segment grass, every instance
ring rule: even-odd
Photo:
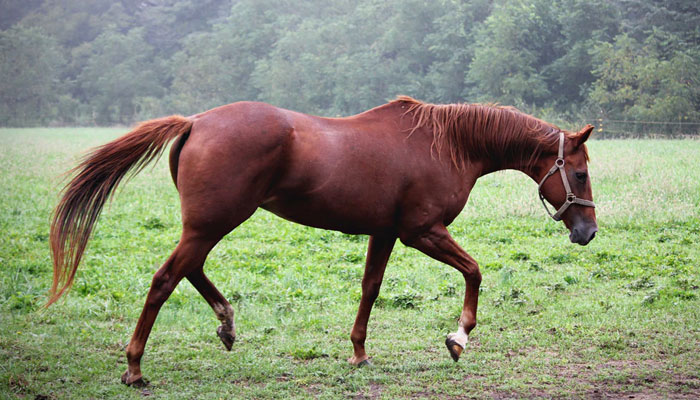
[[[0,134],[0,224],[3,236],[0,249],[0,398],[165,398],[432,398],[587,397],[624,396],[697,398],[700,393],[700,192],[700,141],[591,141],[592,175],[600,232],[587,248],[569,244],[564,226],[548,219],[538,203],[535,184],[518,172],[498,173],[480,179],[464,212],[449,229],[457,239],[481,264],[483,279],[477,327],[461,360],[454,364],[443,345],[445,335],[456,328],[465,283],[456,271],[398,243],[391,258],[382,291],[369,324],[367,347],[376,367],[357,369],[345,363],[353,351],[348,337],[357,307],[367,238],[297,226],[260,210],[213,249],[204,270],[235,307],[238,339],[231,352],[225,352],[214,331],[219,322],[191,285],[184,281],[164,306],[153,329],[141,367],[152,385],[140,390],[123,386],[118,379],[126,367],[124,349],[137,320],[153,273],[173,249],[180,232],[179,202],[164,160],[126,184],[103,213],[71,291],[65,299],[48,309],[42,308],[52,276],[47,240],[49,215],[58,198],[62,173],[74,165],[79,152],[111,139],[124,130],[106,129],[1,129]]]

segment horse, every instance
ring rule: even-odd
[[[450,355],[456,362],[467,345],[469,333],[475,328],[479,288],[482,278],[477,262],[453,240],[446,227],[460,214],[478,177],[507,168],[522,171],[536,182],[545,209],[556,220],[562,220],[569,231],[570,242],[586,245],[598,231],[587,164],[589,159],[585,143],[594,128],[589,124],[578,132],[566,131],[511,107],[477,104],[428,104],[403,95],[395,100],[353,116],[341,118],[316,117],[258,102],[237,102],[187,117],[176,115],[142,122],[125,135],[94,149],[75,167],[52,217],[50,236],[54,273],[47,306],[57,301],[70,287],[101,209],[123,178],[132,176],[160,156],[170,141],[169,166],[181,203],[182,235],[172,254],[155,273],[144,306],[126,350],[128,367],[120,379],[127,385],[145,385],[140,364],[150,331],[161,307],[181,280],[185,277],[206,300],[221,323],[216,332],[228,351],[236,339],[233,308],[202,270],[207,255],[217,242],[261,208],[291,221],[313,227],[369,236],[360,304],[350,335],[354,353],[347,362],[359,366],[371,364],[364,345],[370,312],[379,293],[384,271],[396,240],[460,271],[466,283],[464,301],[456,332],[449,333],[444,342]],[[544,199],[558,210],[550,213]],[[561,180],[551,178],[559,171]]]

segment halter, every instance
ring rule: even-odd
[[[591,201],[578,198],[576,196],[572,191],[569,184],[564,167],[565,163],[564,156],[564,134],[561,130],[560,132],[558,156],[554,164],[548,172],[543,178],[539,184],[538,189],[539,196],[546,211],[555,221],[560,221],[563,214],[572,203],[595,208],[595,204]],[[566,193],[566,200],[562,206],[553,214],[550,211],[546,203],[543,195],[541,189],[546,180],[555,173],[559,170]]]

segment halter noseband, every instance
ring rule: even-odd
[[[543,178],[539,184],[538,189],[539,196],[546,211],[555,221],[560,221],[563,214],[572,203],[595,208],[595,204],[591,201],[578,198],[576,196],[572,191],[569,184],[564,167],[565,163],[564,156],[564,134],[561,130],[560,132],[558,156],[554,164],[548,172]],[[541,189],[545,181],[558,170],[560,172],[565,190],[566,190],[566,200],[562,206],[553,214],[550,211],[546,203],[543,195]]]

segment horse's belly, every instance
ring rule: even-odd
[[[262,204],[262,208],[290,221],[317,228],[339,231],[350,234],[374,234],[392,231],[395,227],[391,212],[387,211],[387,206],[377,207],[372,207],[364,202],[357,199],[337,199],[329,204],[309,197],[274,197]]]

